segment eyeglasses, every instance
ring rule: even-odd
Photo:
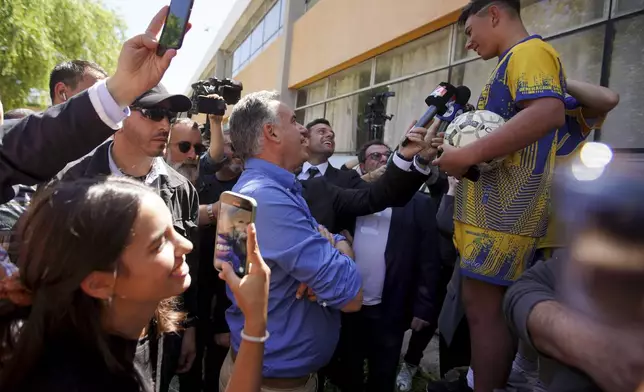
[[[177,143],[178,148],[181,153],[188,153],[194,145],[195,155],[200,155],[206,152],[206,148],[203,144],[199,143],[193,145],[191,142],[187,141],[182,141]]]
[[[137,111],[146,118],[156,122],[159,122],[166,118],[171,122],[175,120],[177,116],[177,113],[164,108],[144,108],[132,106],[130,110]]]
[[[383,153],[378,152],[374,152],[370,154],[369,153],[368,158],[369,158],[376,161],[380,161],[384,156],[385,159],[389,159],[391,152]]]

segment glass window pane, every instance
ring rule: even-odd
[[[298,110],[295,112],[298,123],[305,125],[315,119],[320,118],[324,118],[325,114],[325,104],[315,106],[300,110]]]
[[[325,118],[329,120],[332,125],[335,132],[336,153],[355,153],[359,146],[358,139],[362,144],[367,137],[366,128],[364,121],[364,109],[372,94],[371,90],[327,103],[326,108]]]
[[[251,34],[251,51],[250,49],[251,54],[253,54],[259,50],[262,46],[263,42],[264,22],[263,19],[253,31]]]
[[[432,70],[439,67],[448,65],[449,47],[451,27],[448,27],[402,46],[376,58],[376,70],[375,83],[381,83],[390,80],[424,71]]]
[[[644,99],[644,80],[642,76],[641,67],[644,62],[644,15],[616,22],[615,26],[616,32],[610,68],[609,87],[620,94],[620,103],[611,113],[602,129],[601,140],[616,148],[644,148],[644,113],[641,108],[641,103]]]
[[[603,19],[606,14],[607,0],[530,0],[523,2],[521,13],[522,18],[527,29],[530,33],[545,36],[549,36],[581,25],[586,23]]]
[[[577,33],[550,41],[549,42],[559,52],[567,77],[574,79],[596,84],[600,84],[605,27],[600,26],[595,28]]]
[[[425,102],[425,98],[434,90],[439,83],[447,81],[448,77],[448,70],[443,70],[432,73],[413,78],[406,81],[389,86],[389,90],[395,92],[396,96],[388,99],[387,106],[387,114],[394,114],[394,118],[386,123],[384,141],[392,148],[396,146],[407,130],[412,121],[419,118],[427,109]]]
[[[471,50],[467,50],[465,47],[467,40],[467,38],[464,33],[464,30],[461,26],[455,25],[455,35],[453,51],[453,61],[457,61],[467,59],[474,58],[478,56],[476,52]]]
[[[644,9],[644,0],[613,0],[613,16],[623,15],[624,14]]]
[[[239,51],[240,49],[240,67],[244,65],[246,63],[250,56],[250,37],[249,37],[244,40],[244,41],[240,46]]]
[[[279,3],[274,6],[270,10],[265,17],[264,22],[264,39],[267,40],[277,33],[279,29],[280,25],[280,5]]]
[[[365,88],[370,85],[371,67],[371,61],[367,61],[329,77],[329,98],[335,97],[344,94],[350,93],[359,89]]]
[[[233,60],[232,71],[235,72],[238,70],[241,60],[241,52],[239,48],[235,50],[233,56]]]
[[[456,86],[463,85],[469,87],[471,91],[470,103],[476,106],[479,97],[482,91],[497,63],[498,62],[494,59],[487,61],[480,59],[474,61],[458,65],[452,68],[452,73],[450,83]]]
[[[298,90],[297,95],[296,107],[300,107],[314,103],[319,102],[325,99],[326,87],[326,79],[320,81],[308,86]]]
[[[283,0],[279,0],[277,5],[276,6],[276,7],[279,6],[279,20],[280,20],[279,24],[280,28],[283,27],[284,17],[284,2]]]

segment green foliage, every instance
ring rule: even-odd
[[[121,45],[124,40],[125,26],[123,20],[97,0],[0,0],[0,96],[6,109],[27,106],[32,89],[40,91],[48,91],[49,74],[55,65],[63,61],[78,59],[93,61],[99,64],[110,73],[114,71]],[[43,99],[49,94],[41,94]]]

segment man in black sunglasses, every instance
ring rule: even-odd
[[[189,118],[178,118],[172,125],[169,144],[166,155],[166,162],[181,174],[185,176],[191,183],[196,184],[198,173],[199,158],[206,152],[206,148],[202,142],[202,137],[197,123]]]
[[[105,143],[66,172],[62,180],[74,180],[82,178],[111,175],[132,177],[145,183],[157,191],[172,213],[174,229],[195,244],[195,250],[187,256],[187,261],[193,281],[189,289],[182,295],[183,305],[181,310],[187,312],[188,318],[183,336],[171,335],[163,336],[162,351],[157,352],[162,356],[161,368],[157,370],[160,379],[159,391],[168,391],[170,381],[176,373],[187,373],[192,366],[196,353],[195,341],[196,335],[194,325],[197,312],[197,281],[199,262],[197,247],[198,241],[197,223],[199,211],[198,197],[194,186],[184,177],[167,164],[164,158],[169,142],[171,123],[180,112],[187,112],[192,106],[190,99],[183,95],[170,94],[163,86],[159,84],[136,99],[130,107],[131,115],[124,120],[122,128],[115,133],[113,140]],[[157,348],[155,343],[149,346]]]

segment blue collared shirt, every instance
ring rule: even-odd
[[[263,376],[271,378],[292,378],[304,376],[317,371],[328,363],[332,356],[339,338],[340,326],[340,310],[359,294],[361,280],[353,261],[334,248],[317,230],[317,225],[301,193],[302,187],[293,174],[275,165],[260,159],[248,159],[243,172],[233,191],[252,197],[257,201],[256,222],[258,242],[263,258],[271,269],[271,277],[268,310],[268,330],[272,336],[265,342]],[[244,317],[228,287],[228,295],[233,304],[227,311],[227,320],[230,328],[232,348],[237,352],[240,346]],[[318,302],[312,302],[305,298],[296,300],[296,291],[300,283],[308,285],[318,297]]]

